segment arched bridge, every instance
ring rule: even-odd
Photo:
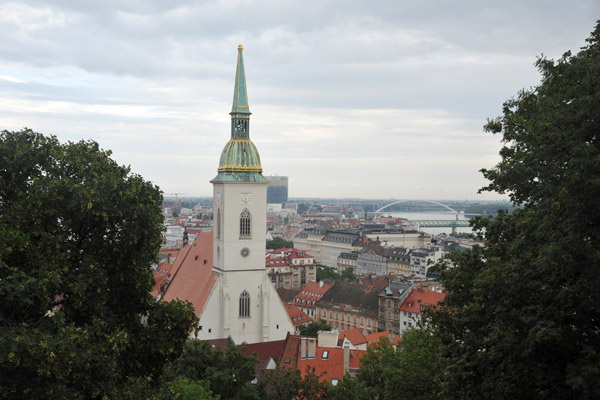
[[[470,226],[469,220],[459,219],[459,212],[448,206],[437,201],[429,200],[398,200],[380,207],[373,213],[376,215],[386,212],[401,212],[412,213],[435,214],[450,214],[454,216],[454,219],[419,220],[409,220],[418,225],[419,229],[424,228],[451,227],[454,232],[458,228],[466,228]]]
[[[446,213],[450,212],[454,214],[458,214],[458,212],[450,207],[439,202],[430,200],[399,200],[383,206],[375,211],[376,214],[384,212],[387,208],[389,212],[406,212],[429,213],[439,213],[441,212]],[[393,208],[393,211],[389,208]]]

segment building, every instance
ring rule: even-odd
[[[192,264],[200,263],[196,269],[185,269],[191,275],[186,279],[179,279],[177,285],[167,290],[165,298],[186,298],[179,295],[200,296],[201,300],[194,303],[199,319],[197,338],[207,340],[231,337],[235,343],[253,343],[285,339],[288,332],[294,332],[294,327],[286,310],[268,276],[265,267],[267,185],[269,181],[263,177],[259,154],[249,135],[250,121],[242,48],[240,44],[238,54],[233,104],[231,114],[231,137],[221,153],[217,176],[211,180],[213,187],[213,203],[214,225],[212,236],[212,255],[210,265],[207,257],[195,255]],[[193,278],[202,269],[205,273],[202,278],[198,278],[197,286],[193,286]]]
[[[289,180],[287,176],[280,176],[276,175],[274,176],[268,176],[266,177],[270,182],[267,188],[267,203],[276,203],[280,204],[288,202],[288,184]]]
[[[306,375],[307,368],[315,372],[321,382],[327,381],[333,385],[337,384],[348,374],[353,377],[356,373],[359,367],[359,359],[366,354],[366,350],[351,349],[349,345],[342,347],[339,343],[349,343],[346,337],[340,340],[337,332],[329,332],[333,337],[328,337],[322,344],[322,335],[318,338],[297,336],[291,335],[287,337],[279,364],[285,368],[294,368],[298,369],[303,377]]]
[[[289,260],[284,257],[279,257],[275,255],[271,254],[267,254],[265,262],[266,266],[267,273],[269,276],[274,287],[279,288],[283,288],[288,289],[292,288],[292,268],[290,265]]]
[[[379,232],[375,231],[370,233],[365,233],[365,236],[372,240],[377,241],[390,246],[396,246],[408,248],[417,248],[424,247],[431,243],[431,237],[428,235],[421,232],[384,232],[386,231]]]
[[[266,264],[267,272],[272,282],[276,288],[297,289],[303,288],[308,282],[316,280],[316,265],[313,257],[304,251],[294,248],[288,249],[284,248],[275,250],[268,254],[266,260]]]
[[[411,274],[418,278],[423,279],[427,277],[429,269],[434,265],[432,264],[440,259],[445,255],[444,251],[438,248],[434,249],[426,248],[414,249],[410,254]]]
[[[399,308],[400,328],[400,335],[402,336],[403,332],[411,328],[416,327],[421,320],[423,314],[427,308],[437,306],[439,302],[445,298],[446,294],[445,292],[440,292],[425,290],[420,287],[411,291]]]
[[[322,258],[320,264],[335,269],[337,269],[338,256],[343,252],[352,252],[354,243],[358,241],[360,237],[359,233],[339,230],[328,230],[325,234],[321,242],[321,254]]]
[[[324,236],[324,232],[318,229],[304,229],[293,238],[293,243],[295,248],[305,251],[310,254],[313,255],[317,264],[321,265],[322,263],[321,241]]]
[[[336,330],[341,331],[359,328],[364,336],[378,331],[378,298],[379,290],[371,286],[353,282],[339,281],[316,303],[316,312],[315,319],[323,319]]]
[[[379,276],[383,276],[388,274],[387,269],[387,263],[388,257],[392,249],[381,246],[379,243],[370,243],[358,253],[356,264],[357,266],[357,275],[369,275],[373,274]]]
[[[393,247],[388,257],[387,262],[387,270],[389,275],[404,277],[411,277],[411,272],[410,255],[411,249],[400,247]]]
[[[400,307],[409,295],[413,289],[414,285],[409,282],[400,280],[396,281],[391,281],[387,287],[379,293],[379,330],[387,330],[400,335]]]
[[[313,281],[308,283],[306,287],[293,299],[293,304],[299,308],[310,317],[314,320],[316,313],[316,303],[331,289],[332,285],[323,281],[317,282]]]
[[[356,276],[357,272],[357,260],[358,252],[341,252],[338,257],[337,262],[337,270],[338,274],[342,274],[345,270],[350,269]]]
[[[295,328],[294,334],[299,334],[299,326],[306,326],[313,322],[313,319],[300,309],[293,304],[285,304],[286,309]]]

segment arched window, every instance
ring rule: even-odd
[[[240,217],[240,238],[243,239],[251,238],[251,217],[250,212],[246,209],[244,209],[241,214]]]
[[[217,238],[220,239],[221,235],[221,218],[220,207],[217,211],[217,219],[216,223],[217,227]]]
[[[239,304],[239,316],[242,317],[250,317],[250,297],[247,291],[245,291],[240,295]]]

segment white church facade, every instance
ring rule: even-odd
[[[200,321],[195,337],[206,340],[231,337],[235,343],[252,343],[284,339],[288,333],[295,330],[283,304],[268,277],[265,266],[267,186],[269,181],[263,177],[259,154],[249,137],[250,123],[250,114],[247,97],[242,45],[238,49],[238,55],[233,105],[231,113],[231,138],[222,151],[217,175],[211,182],[213,186],[213,204],[212,271],[214,282],[201,310],[196,310]]]

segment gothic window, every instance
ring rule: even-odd
[[[217,227],[217,239],[220,239],[221,235],[221,218],[220,209],[218,209],[217,212],[217,219],[216,223]]]
[[[247,239],[251,238],[251,217],[250,212],[246,209],[244,209],[241,214],[240,217],[240,239]]]
[[[239,316],[242,317],[250,317],[250,297],[247,291],[245,291],[240,295],[239,304]]]

